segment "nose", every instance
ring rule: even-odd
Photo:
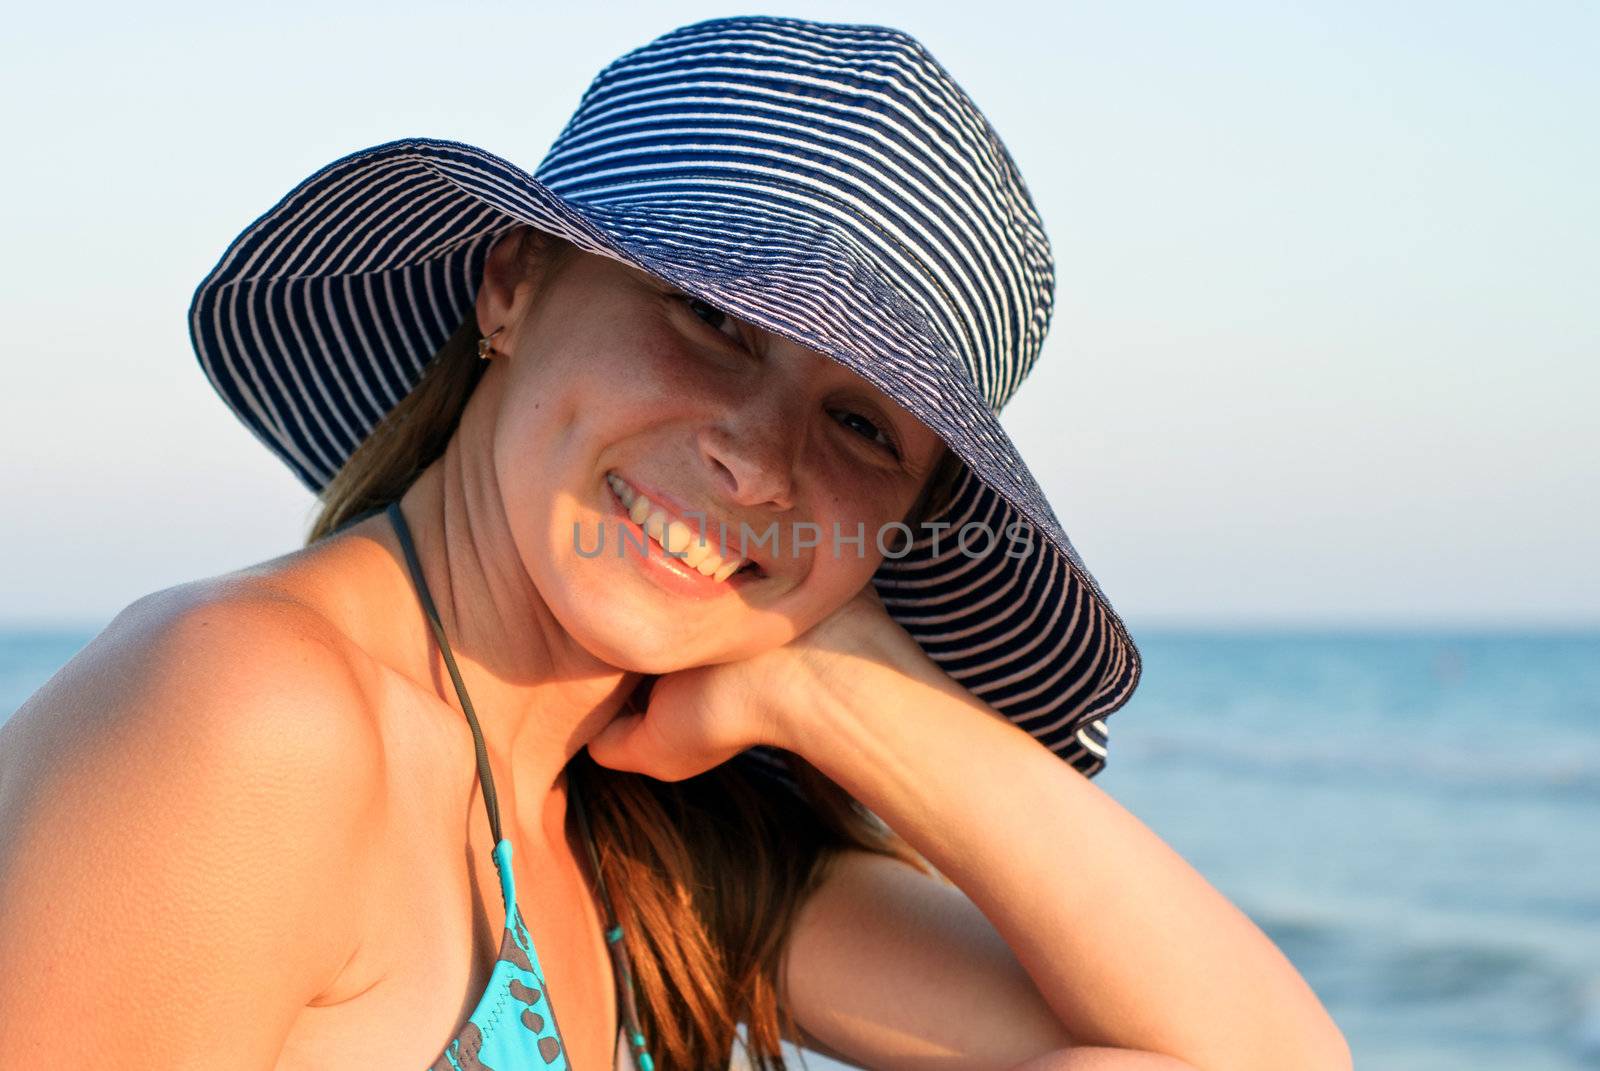
[[[699,434],[700,451],[730,499],[748,507],[764,507],[779,511],[792,509],[795,501],[795,469],[805,435],[804,423],[793,409],[793,391],[770,384],[744,396],[729,420],[704,427]]]

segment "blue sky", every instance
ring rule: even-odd
[[[196,366],[183,320],[191,292],[237,232],[315,169],[351,151],[409,134],[467,140],[533,170],[593,75],[610,59],[683,22],[750,11],[896,26],[918,36],[975,98],[1019,162],[1055,247],[1059,291],[1044,357],[1002,416],[1081,553],[1131,627],[1177,624],[1571,625],[1600,623],[1599,531],[1600,239],[1600,75],[1592,59],[1600,8],[1585,4],[1285,3],[914,4],[854,2],[768,8],[672,3],[551,4],[27,6],[0,38],[0,108],[13,145],[3,172],[0,383],[0,619],[100,623],[141,593],[273,557],[301,544],[312,498],[227,412]]]

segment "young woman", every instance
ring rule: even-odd
[[[889,29],[742,17],[676,29],[606,68],[534,178],[467,145],[411,139],[351,155],[315,174],[242,234],[196,293],[191,323],[202,362],[230,406],[323,497],[307,547],[249,569],[155,593],[134,603],[20,710],[0,736],[0,1067],[725,1068],[744,1023],[751,1062],[775,1067],[782,1037],[869,1068],[1345,1068],[1349,1051],[1315,996],[1270,941],[1151,832],[1088,780],[1104,760],[1104,717],[1128,699],[1138,656],[993,417],[1037,356],[1050,306],[1049,248],[1013,164],[976,109],[915,40]]]

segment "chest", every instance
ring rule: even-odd
[[[396,785],[371,878],[362,889],[327,889],[328,897],[361,896],[363,929],[354,953],[332,986],[299,1013],[286,1039],[277,1071],[306,1071],[330,1067],[425,1071],[462,1029],[486,991],[501,947],[507,918],[469,740],[464,752],[438,741],[390,767]],[[574,1071],[632,1067],[621,1041],[613,974],[600,908],[577,862],[567,850],[540,852],[533,844],[515,844],[511,860],[518,909],[544,975],[546,992]],[[453,754],[468,771],[465,779],[436,756]]]

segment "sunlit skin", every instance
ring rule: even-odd
[[[500,351],[479,388],[495,415],[492,458],[467,455],[468,479],[492,478],[518,555],[550,614],[582,648],[617,668],[654,674],[736,659],[783,644],[823,618],[864,586],[881,561],[869,536],[864,557],[847,545],[836,555],[828,544],[796,552],[789,537],[798,521],[853,532],[862,521],[868,533],[902,517],[915,498],[939,448],[938,438],[871,384],[832,359],[722,313],[653,276],[609,258],[581,253],[537,297],[524,288],[508,310],[479,308],[484,331],[504,326],[494,341]],[[675,597],[646,579],[633,547],[620,559],[608,471],[705,513],[714,543],[718,521],[727,524],[730,549],[737,554],[739,526],[759,533],[776,521],[783,541],[777,558],[764,549],[765,576],[722,583],[726,595],[702,601]],[[604,526],[605,551],[591,559],[576,553],[574,530],[590,550]],[[479,306],[498,304],[492,293]]]
[[[461,662],[491,756],[508,767],[502,803],[530,834],[558,844],[566,804],[560,774],[567,761],[607,725],[643,675],[669,675],[655,689],[720,724],[676,727],[708,737],[703,748],[676,747],[702,769],[727,758],[763,731],[745,715],[781,682],[791,642],[825,620],[867,609],[879,628],[894,629],[868,583],[883,559],[872,533],[907,514],[940,454],[939,438],[865,379],[824,355],[725,315],[650,274],[601,255],[578,252],[546,276],[529,275],[516,259],[515,231],[492,249],[475,306],[480,331],[492,335],[493,355],[444,454],[401,498],[446,630]],[[710,535],[724,521],[735,553],[740,524],[758,533],[778,522],[781,554],[752,548],[763,574],[734,578],[716,598],[686,599],[651,579],[634,546],[615,554],[620,517],[605,476],[612,472],[706,514]],[[868,534],[864,554],[849,545],[794,551],[787,535],[798,522]],[[353,527],[346,536],[394,542],[381,516]],[[608,526],[605,553],[592,552],[600,525]],[[391,593],[397,611],[411,595],[402,585]],[[721,665],[723,672],[686,675],[678,671]],[[653,770],[685,777],[698,769]]]
[[[785,1002],[809,1045],[879,1069],[1350,1071],[1349,1048],[1303,979],[1263,933],[1130,812],[941,669],[888,614],[870,585],[880,551],[762,555],[765,570],[707,598],[687,598],[638,556],[580,555],[572,529],[622,523],[605,477],[613,472],[729,524],[875,531],[910,511],[937,459],[940,440],[868,383],[825,356],[731,319],[612,259],[582,254],[545,279],[526,279],[505,239],[488,259],[474,311],[496,350],[443,454],[399,500],[483,733],[504,828],[538,914],[528,922],[563,1011],[563,1035],[573,1067],[609,1067],[617,1020],[601,917],[578,860],[562,770],[581,748],[602,765],[670,781],[690,777],[763,742],[797,753],[905,839],[949,884],[873,852],[843,852],[786,935]],[[439,994],[481,992],[482,975],[464,982],[468,944],[493,957],[495,880],[463,720],[388,519],[378,514],[280,559],[141,599],[4,725],[0,788],[87,768],[72,792],[24,792],[48,803],[35,816],[0,797],[0,818],[29,823],[15,843],[89,842],[88,850],[35,852],[0,922],[0,944],[22,968],[0,976],[0,994],[88,1052],[144,1046],[128,1066],[166,1066],[171,1029],[138,1034],[152,1007],[113,999],[139,986],[110,985],[102,1038],[40,989],[54,962],[114,945],[137,975],[186,980],[185,1001],[217,1001],[233,959],[202,954],[218,901],[245,902],[225,947],[271,967],[229,1040],[271,1015],[253,1045],[286,1070],[325,1065],[329,1045],[350,1047],[374,1066],[418,1066],[459,1015]],[[98,906],[136,894],[157,905],[133,933]],[[116,888],[118,881],[184,868],[201,889],[187,901],[172,885]],[[302,839],[292,854],[258,828],[286,819]],[[620,713],[638,683],[653,680],[643,713]],[[86,724],[130,747],[88,749]],[[138,807],[139,822],[82,822]],[[34,1051],[0,1030],[0,1054]],[[161,1011],[189,1019],[188,1002]]]
[[[648,578],[639,560],[578,556],[570,530],[616,516],[604,475],[615,471],[729,523],[798,522],[882,525],[907,514],[940,448],[936,437],[848,370],[822,356],[715,314],[647,275],[598,257],[573,260],[543,289],[517,279],[504,241],[487,265],[476,312],[499,349],[447,452],[402,499],[421,529],[425,555],[473,614],[444,621],[478,663],[467,678],[494,754],[507,754],[533,839],[560,845],[565,760],[584,745],[599,764],[674,781],[703,771],[760,742],[797,752],[889,824],[955,885],[938,886],[886,860],[850,860],[806,905],[789,945],[789,1000],[811,1043],[873,1066],[1045,1068],[1282,1068],[1289,1052],[1300,1067],[1347,1069],[1350,1054],[1309,987],[1263,933],[1134,816],[945,673],[887,614],[868,583],[880,559],[822,552],[768,560],[768,573],[716,599],[677,599]],[[641,674],[659,674],[644,712],[619,716],[619,706]]]

